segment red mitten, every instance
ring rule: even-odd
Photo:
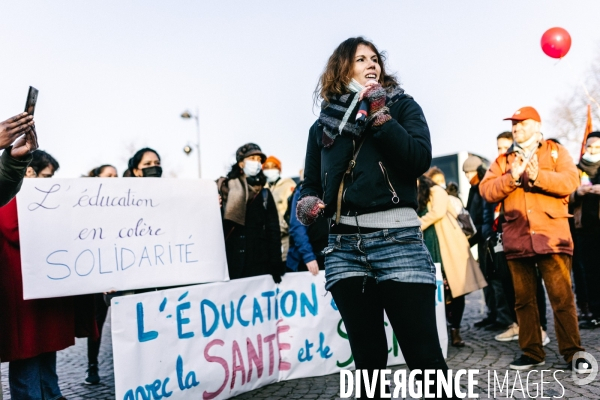
[[[374,126],[379,126],[391,119],[391,117],[389,114],[389,109],[385,106],[386,100],[386,91],[380,84],[376,84],[369,87],[364,94],[364,98],[369,102],[369,120],[372,120]]]
[[[299,200],[297,204],[296,215],[298,219],[302,224],[306,226],[310,225],[315,222],[315,221],[323,209],[318,206],[320,205],[324,205],[323,201],[319,198],[315,196],[306,196]]]

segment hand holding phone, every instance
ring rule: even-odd
[[[0,151],[8,147],[16,140],[30,129],[33,125],[33,117],[26,114],[26,113],[22,113],[0,123]]]
[[[35,125],[31,125],[28,129],[23,136],[22,136],[14,143],[10,153],[13,158],[17,159],[21,159],[25,158],[29,154],[33,152],[38,149],[37,134],[35,129]]]

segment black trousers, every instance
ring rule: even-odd
[[[583,262],[583,249],[581,243],[580,234],[575,231],[572,231],[572,236],[574,244],[574,251],[572,261],[572,273],[577,306],[582,310],[588,303],[588,293],[585,266]]]
[[[104,299],[104,294],[94,294],[95,312],[95,317],[99,334],[98,340],[94,340],[90,338],[87,339],[88,355],[88,364],[98,364],[98,357],[101,341],[103,325],[107,316],[108,308]]]
[[[484,299],[487,307],[487,316],[490,320],[497,321],[498,313],[495,289],[493,285],[489,284],[483,288]],[[488,280],[492,274],[494,267],[486,252],[486,241],[477,243],[477,247],[479,264],[480,269],[486,280]]]
[[[389,280],[377,283],[371,278],[367,279],[363,294],[363,277],[349,277],[341,280],[333,285],[330,290],[344,322],[356,368],[369,370],[369,376],[376,369],[385,369],[387,365],[388,347],[384,325],[384,309],[389,319],[409,369],[429,369],[442,370],[445,374],[448,369],[441,350],[437,331],[435,309],[435,286],[426,284],[397,282]],[[366,398],[363,384],[361,392],[362,398]],[[378,386],[375,398],[379,399],[380,390]]]
[[[593,314],[593,318],[600,318],[600,269],[598,253],[596,248],[600,243],[600,233],[592,233],[588,234],[580,234],[579,239],[581,262],[584,268],[587,287],[591,289],[587,291],[587,299],[591,313]]]
[[[445,306],[446,310],[446,314],[447,320],[450,325],[452,329],[460,329],[460,327],[466,305],[465,300],[465,294],[457,297],[452,298],[450,303]]]

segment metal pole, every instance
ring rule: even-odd
[[[198,106],[196,110],[196,114],[194,117],[196,122],[197,138],[197,144],[198,164],[198,177],[200,178],[202,177],[201,164],[201,157],[200,136],[199,115],[199,110]]]

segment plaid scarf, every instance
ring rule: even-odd
[[[341,134],[349,134],[358,137],[362,134],[368,124],[360,125],[356,123],[356,117],[359,105],[358,98],[358,93],[354,87],[349,87],[352,93],[332,96],[328,102],[323,101],[319,118],[319,124],[323,126],[323,131],[322,142],[325,147],[329,147],[333,144],[336,137]],[[386,106],[389,107],[398,100],[405,91],[396,85],[395,87],[386,88],[387,93]]]

